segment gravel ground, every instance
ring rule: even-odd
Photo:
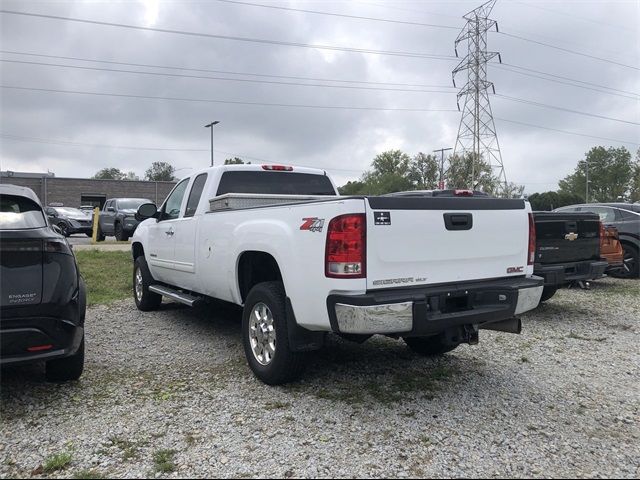
[[[139,313],[130,301],[90,309],[87,319],[87,362],[84,376],[77,384],[46,385],[40,367],[4,369],[1,382],[0,477],[145,477],[529,477],[640,477],[640,282],[606,279],[593,284],[592,291],[564,290],[538,309],[525,316],[522,336],[482,331],[479,346],[463,346],[435,361],[412,355],[401,342],[380,337],[360,346],[332,338],[325,349],[317,354],[303,381],[291,386],[274,388],[262,385],[250,373],[243,356],[239,332],[239,313],[226,307],[192,310],[168,303],[156,313]],[[49,473],[56,461],[65,468]]]

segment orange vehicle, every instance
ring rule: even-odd
[[[600,224],[600,253],[602,258],[607,260],[609,265],[607,268],[606,273],[614,272],[622,269],[624,256],[622,244],[620,243],[617,228],[612,226],[604,226],[602,222]]]

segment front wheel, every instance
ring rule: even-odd
[[[286,311],[286,297],[284,287],[281,282],[263,282],[252,288],[247,297],[243,311],[242,330],[242,338],[246,357],[250,367],[256,377],[266,384],[271,385],[280,385],[296,380],[303,372],[305,366],[306,354],[292,351],[289,345]]]
[[[149,286],[153,284],[153,279],[144,256],[138,256],[134,262],[133,279],[133,295],[137,308],[142,311],[149,311],[156,310],[160,305],[162,301],[162,295],[150,291]]]
[[[409,348],[416,354],[429,357],[442,355],[451,351],[458,347],[460,343],[452,343],[447,341],[445,334],[434,335],[436,336],[424,337],[411,337],[403,339]]]
[[[127,241],[129,237],[124,231],[123,227],[121,223],[116,223],[115,226],[115,236],[117,241]]]

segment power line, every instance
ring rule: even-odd
[[[10,134],[0,133],[0,138],[30,143],[48,144],[53,145],[79,147],[104,148],[111,149],[119,149],[139,151],[166,151],[175,152],[179,151],[186,152],[209,152],[209,149],[183,148],[166,147],[168,148],[154,147],[128,146],[104,144],[98,144],[79,142],[75,142],[58,139],[49,139],[43,138],[22,136]],[[269,163],[273,161],[237,153],[220,150],[217,149],[214,151],[222,154],[236,156],[240,158]],[[362,172],[362,169],[348,169],[328,167],[307,167],[310,168],[320,168],[333,171],[354,172]],[[297,165],[301,167],[306,167],[303,165]]]
[[[455,59],[455,56],[415,52],[366,49],[328,45],[321,45],[265,39],[203,33],[182,30],[168,29],[127,24],[101,21],[35,13],[20,11],[6,10],[2,9],[0,13],[72,22],[122,28],[144,31],[149,31],[195,37],[201,37],[244,42],[284,46],[298,47],[323,50],[348,52],[357,53],[418,58],[450,61]]]
[[[638,142],[633,142],[625,140],[614,139],[610,138],[597,136],[575,132],[543,126],[519,121],[496,117],[493,117],[497,120],[503,122],[511,123],[524,126],[536,128],[571,135],[602,140],[625,144],[636,145],[640,145]]]
[[[588,58],[597,60],[608,63],[627,68],[636,70],[640,70],[640,67],[638,67],[611,60],[606,58],[600,57],[582,52],[561,47],[547,43],[535,40],[501,31],[496,33],[502,34],[501,35],[521,40],[527,42],[550,48],[572,54]]]
[[[570,86],[573,87],[580,88],[604,94],[612,95],[634,100],[640,100],[640,95],[632,94],[633,95],[628,95],[607,90],[574,83],[570,81],[565,81],[534,74],[520,71],[510,68],[504,68],[502,64],[490,64],[491,67],[501,70],[540,79],[547,81]]]
[[[330,12],[312,10],[287,7],[276,5],[268,5],[248,2],[235,0],[215,0],[224,3],[265,8],[278,10],[298,12],[319,15],[338,17],[361,20],[381,22],[416,26],[437,28],[458,30],[459,27],[447,25],[425,23],[373,17],[360,16]]]
[[[575,114],[614,121],[632,125],[640,125],[640,123],[606,116],[592,113],[579,111],[554,105],[546,104],[525,99],[498,94],[495,94],[495,97],[505,99],[507,100],[525,104],[543,108],[548,108]]]
[[[154,72],[106,68],[102,67],[98,67],[71,65],[17,60],[0,59],[0,62],[5,62],[19,64],[67,68],[96,71],[101,71],[119,73],[135,74],[179,78],[185,78],[252,83],[295,86],[330,88],[367,90],[407,92],[428,93],[444,93],[448,94],[452,92],[437,90],[421,90],[401,88],[373,87],[350,85],[332,85],[268,80],[248,79],[191,75],[161,72]],[[442,88],[451,88],[449,87],[439,87]]]
[[[0,85],[0,88],[27,91],[33,91],[51,93],[73,94],[84,95],[108,97],[134,98],[139,99],[161,100],[189,102],[258,106],[294,108],[329,109],[350,110],[377,111],[427,112],[452,112],[457,113],[457,110],[451,109],[438,109],[404,108],[369,107],[357,106],[325,105],[291,104],[281,103],[253,102],[243,101],[236,101],[213,99],[206,99],[175,97],[168,97],[144,95],[114,93],[110,92],[94,92],[88,91],[66,90],[26,87],[10,85]]]

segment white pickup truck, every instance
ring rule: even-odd
[[[246,358],[255,375],[267,384],[282,384],[300,376],[307,352],[322,348],[326,332],[333,332],[351,340],[362,341],[377,333],[403,339],[412,350],[423,355],[438,355],[452,350],[462,343],[477,344],[479,328],[520,333],[518,315],[539,305],[543,280],[533,275],[535,232],[530,206],[526,201],[473,197],[473,192],[432,192],[416,196],[340,197],[331,179],[322,170],[274,165],[230,165],[204,169],[179,182],[158,210],[154,204],[141,205],[136,216],[143,220],[132,238],[134,298],[138,308],[147,312],[159,307],[163,296],[190,305],[210,297],[243,306],[242,335]]]

